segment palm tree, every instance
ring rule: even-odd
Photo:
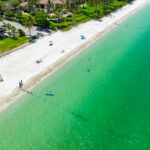
[[[51,12],[49,11],[54,9],[54,3],[50,0],[48,0],[48,2],[46,6],[47,10],[47,12]]]
[[[86,0],[82,0],[83,9],[85,6],[85,4]]]
[[[71,0],[66,0],[65,7],[66,10],[70,11],[71,9]]]
[[[37,7],[39,4],[39,0],[27,0],[28,3],[27,8],[28,6],[28,11],[31,12],[33,11],[35,6]]]
[[[3,7],[3,1],[0,0],[0,13],[2,13],[3,9],[4,5]]]
[[[14,38],[15,38],[17,31],[15,27],[13,26],[11,26],[11,32]]]
[[[2,0],[0,0],[0,14],[4,14],[2,13],[4,12],[8,9],[6,9],[7,7],[6,6],[8,5],[5,5],[9,2]]]
[[[8,28],[9,33],[8,33],[10,37],[11,35],[11,28],[12,28],[11,24],[7,23],[6,26],[7,30]]]
[[[98,15],[99,9],[98,9],[100,5],[101,2],[106,0],[87,0],[87,2],[90,6],[94,6],[96,8],[95,13],[96,11],[96,17],[98,17]]]
[[[93,0],[87,0],[88,5],[93,6],[94,6],[94,2],[96,1]]]
[[[63,10],[63,5],[61,4],[56,4],[55,7],[55,12],[57,15],[57,26],[58,28],[58,23],[60,16],[63,16],[61,15]]]
[[[95,0],[94,6],[96,7],[96,17],[98,17],[98,14],[99,10],[98,9],[101,2],[101,0]]]
[[[0,20],[3,24],[4,18],[4,16],[0,16]]]
[[[30,37],[31,37],[31,30],[35,22],[34,18],[30,15],[27,16],[27,17],[23,19],[23,22],[26,28],[28,28]]]
[[[79,1],[77,0],[71,0],[71,6],[73,10],[77,11],[80,6],[78,5],[77,5]]]
[[[2,27],[7,30],[8,30],[8,34],[10,38],[11,34],[12,25],[8,23],[3,23],[3,26]]]

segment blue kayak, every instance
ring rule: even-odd
[[[46,95],[54,96],[53,95],[55,94],[53,92],[49,91],[45,93],[47,94]]]

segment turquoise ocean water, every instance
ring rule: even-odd
[[[32,90],[33,96],[29,95],[25,95],[7,109],[0,113],[0,150],[149,150],[150,148],[150,14],[150,5],[143,8],[101,39],[97,40],[94,44],[87,48],[53,74],[42,81]],[[45,95],[45,92],[51,90],[55,92],[55,96],[51,97]],[[90,68],[90,72],[86,71]]]

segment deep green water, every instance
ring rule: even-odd
[[[147,6],[128,19],[114,30],[101,39],[96,41],[95,43],[86,49],[60,69],[41,82],[39,85],[32,90],[34,94],[34,96],[26,95],[20,99],[6,110],[0,114],[0,150],[149,150],[150,148],[150,14],[150,5]],[[54,97],[45,96],[45,92],[50,89],[56,93]],[[88,67],[91,71],[87,72]]]

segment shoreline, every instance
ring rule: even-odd
[[[26,47],[19,51],[17,51],[7,56],[0,59],[0,72],[4,78],[4,81],[5,82],[0,83],[0,91],[4,92],[0,96],[0,111],[4,110],[7,107],[12,103],[16,101],[20,96],[24,94],[24,92],[21,92],[17,87],[19,82],[22,78],[25,84],[23,88],[27,90],[32,88],[36,85],[42,80],[46,78],[49,74],[53,73],[62,66],[69,61],[75,56],[80,53],[83,49],[87,47],[107,33],[116,27],[117,23],[120,23],[133,14],[149,2],[149,0],[143,0],[141,3],[141,0],[137,0],[132,3],[134,4],[129,4],[120,9],[108,16],[101,19],[99,19],[103,21],[101,22],[93,20],[77,26],[78,27],[73,27],[70,31],[64,32],[59,31],[55,33],[51,36],[45,37],[43,39],[39,39],[37,42]],[[36,64],[35,61],[40,58],[42,58],[43,62],[42,64]],[[88,38],[85,40],[81,40],[80,37],[81,34],[85,35]],[[50,47],[48,41],[52,40],[52,38],[54,42],[54,46]],[[64,48],[66,52],[63,54],[59,52]],[[72,38],[70,43],[67,42]],[[97,30],[92,28],[97,27]],[[34,56],[37,51],[38,54]],[[28,57],[33,56],[32,59]],[[12,80],[14,76],[15,80]],[[6,82],[7,86],[4,86]],[[10,60],[12,62],[7,62]],[[11,77],[11,72],[13,74]],[[5,74],[7,77],[5,79]],[[110,16],[114,16],[113,18]],[[29,73],[33,72],[33,74]],[[10,76],[8,75],[6,74],[10,74]],[[28,53],[31,52],[31,56],[30,53]]]

